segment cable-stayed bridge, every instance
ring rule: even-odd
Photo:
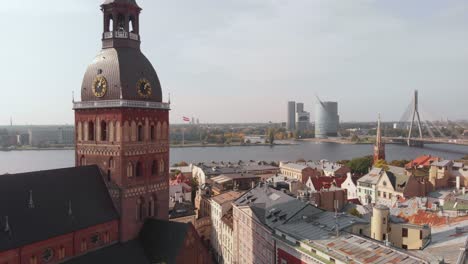
[[[391,142],[396,143],[406,144],[410,146],[424,147],[424,143],[437,144],[445,144],[468,145],[468,139],[461,134],[468,129],[467,127],[452,121],[435,121],[435,119],[428,119],[432,117],[426,113],[421,114],[419,104],[418,91],[416,90],[410,103],[397,124],[398,127],[408,130],[406,138],[400,137],[387,137],[386,139]],[[446,135],[450,131],[451,136]]]

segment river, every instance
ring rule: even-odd
[[[373,145],[351,145],[331,143],[300,142],[296,145],[260,146],[210,147],[172,148],[170,155],[171,164],[180,161],[193,162],[206,161],[222,161],[257,160],[273,161],[288,160],[292,161],[300,159],[313,160],[327,159],[333,161],[353,158],[372,154],[373,149]],[[42,150],[40,151],[18,151],[0,152],[0,174],[32,171],[68,167],[74,166],[74,150]],[[427,154],[442,157],[446,159],[458,159],[468,154],[468,146],[463,146],[439,144],[435,144],[427,145],[423,148],[412,148],[405,146],[388,144],[386,147],[386,156],[388,161],[399,159],[412,159],[420,155]]]

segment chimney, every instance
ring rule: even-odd
[[[28,208],[32,209],[35,208],[34,202],[33,199],[33,194],[31,189],[29,192],[29,195]]]
[[[70,216],[70,218],[73,214],[72,208],[72,204],[71,200],[69,200],[68,209],[68,216]]]
[[[252,180],[251,185],[252,189],[255,188],[255,182],[253,181]]]

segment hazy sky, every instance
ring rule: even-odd
[[[179,123],[183,115],[199,117],[201,122],[277,122],[286,120],[286,101],[291,100],[304,101],[306,110],[312,110],[316,92],[323,100],[338,100],[341,121],[374,120],[380,111],[384,120],[398,120],[409,103],[413,89],[419,89],[422,109],[437,118],[468,119],[468,1],[434,0],[172,0],[137,0],[142,9],[141,24],[142,50],[153,64],[161,80],[165,101],[170,91],[172,99],[171,121]],[[8,124],[11,115],[17,124],[73,123],[72,90],[79,100],[82,78],[87,67],[101,47],[102,17],[99,0],[24,0],[18,1],[0,0],[0,14],[4,23],[0,46],[0,124]]]

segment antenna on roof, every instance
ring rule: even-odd
[[[168,96],[168,102],[170,105],[171,101],[171,95],[169,91]]]
[[[74,103],[75,102],[74,97],[74,91],[72,91],[72,102]]]
[[[29,192],[29,195],[28,208],[32,209],[35,208],[34,202],[33,199],[33,193],[31,189]]]

